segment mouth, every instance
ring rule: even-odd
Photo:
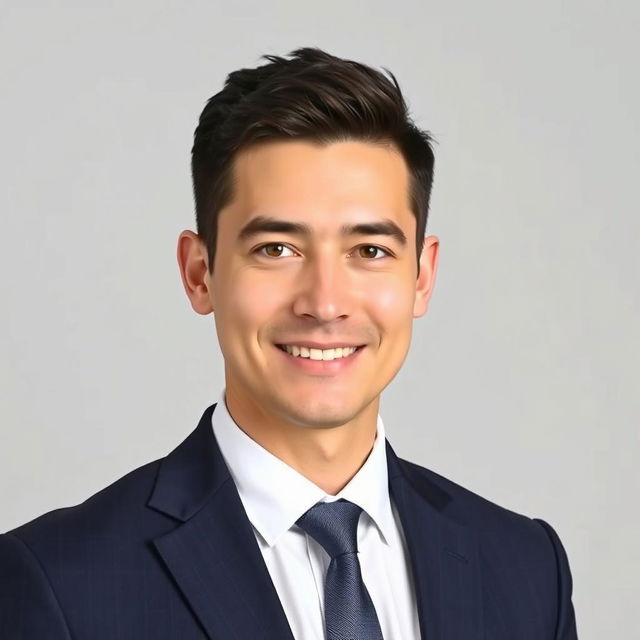
[[[344,360],[352,358],[354,354],[363,349],[365,345],[351,346],[340,346],[323,349],[311,346],[299,345],[290,345],[276,344],[275,346],[293,358],[298,358],[303,360],[320,361],[325,361]]]
[[[328,348],[321,349],[318,343],[309,345],[273,344],[282,356],[282,363],[296,375],[319,377],[325,378],[345,375],[356,367],[361,358],[361,354],[367,345],[339,345],[335,343]]]

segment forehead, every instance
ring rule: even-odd
[[[359,141],[344,141],[322,145],[307,141],[271,141],[252,146],[240,152],[234,161],[234,198],[227,208],[234,214],[226,216],[221,212],[221,224],[224,219],[235,228],[256,215],[274,215],[294,220],[302,220],[321,229],[360,218],[370,220],[377,217],[391,218],[404,226],[410,225],[414,219],[409,202],[409,174],[403,157],[393,146]]]

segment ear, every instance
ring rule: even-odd
[[[423,316],[427,311],[428,307],[428,303],[434,288],[439,256],[439,239],[435,236],[427,236],[424,240],[423,246],[419,261],[420,269],[416,282],[416,289],[413,314],[414,318]]]
[[[208,271],[208,258],[205,244],[197,234],[186,229],[179,235],[177,249],[177,256],[182,282],[186,293],[191,303],[192,308],[199,314],[206,315],[213,312],[213,301],[211,277]]]

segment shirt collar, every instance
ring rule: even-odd
[[[212,428],[224,459],[237,488],[249,520],[268,545],[273,546],[282,534],[288,530],[311,506],[321,501],[332,501],[343,498],[357,504],[372,519],[386,544],[390,539],[393,518],[389,495],[384,424],[378,414],[376,438],[371,452],[364,464],[346,486],[335,496],[330,495],[290,466],[272,454],[252,439],[235,423],[227,408],[223,388],[212,416]]]

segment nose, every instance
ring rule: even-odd
[[[321,323],[327,323],[348,317],[352,313],[353,285],[346,267],[339,258],[324,255],[308,261],[300,272],[300,285],[297,289],[292,310],[297,316],[312,318]]]

